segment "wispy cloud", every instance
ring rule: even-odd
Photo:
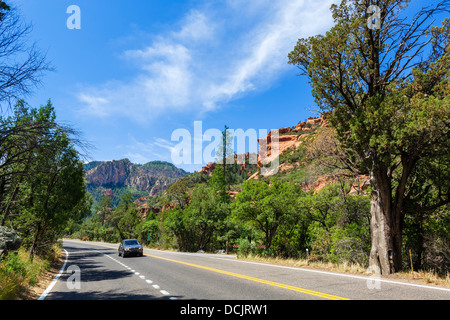
[[[299,37],[305,37],[322,32],[332,24],[329,8],[333,1],[299,0],[258,1],[230,0],[218,8],[211,5],[189,11],[176,28],[156,36],[148,46],[137,50],[126,50],[122,58],[140,67],[139,71],[131,81],[112,80],[96,86],[85,87],[77,96],[83,107],[83,111],[99,117],[116,116],[126,116],[138,121],[153,119],[170,112],[207,112],[222,107],[228,102],[254,90],[262,90],[269,87],[289,68],[287,64],[287,54],[294,46]]]
[[[120,145],[116,148],[126,150],[124,157],[128,158],[131,162],[143,164],[152,161],[157,160],[170,161],[170,155],[174,146],[174,143],[166,140],[166,139],[156,137],[150,141],[140,141],[130,134],[128,134],[128,138],[130,143],[126,145]]]

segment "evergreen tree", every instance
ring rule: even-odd
[[[290,63],[297,65],[311,81],[315,101],[327,115],[336,131],[340,142],[345,149],[355,168],[361,173],[370,173],[373,190],[371,197],[371,243],[370,266],[386,275],[402,269],[402,231],[405,215],[410,214],[408,207],[412,201],[411,192],[419,182],[413,177],[417,168],[436,158],[446,161],[442,156],[449,153],[449,110],[448,83],[450,64],[449,53],[449,19],[445,20],[442,27],[431,28],[431,20],[437,13],[448,11],[448,1],[442,1],[435,5],[422,9],[408,21],[402,15],[409,1],[382,0],[375,2],[380,10],[375,29],[372,27],[373,13],[371,1],[361,0],[348,2],[344,0],[338,5],[332,5],[332,12],[335,25],[325,34],[299,40],[295,48],[289,55]],[[421,208],[425,211],[450,203],[449,186],[436,185],[438,195],[434,202]],[[432,53],[423,60],[420,56],[426,47]]]

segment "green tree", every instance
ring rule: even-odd
[[[172,233],[176,240],[179,250],[184,251],[189,251],[191,247],[190,244],[190,239],[191,237],[188,229],[184,221],[184,211],[178,206],[176,206],[170,210],[165,214],[164,219],[164,226],[168,231],[168,232]]]
[[[211,179],[208,181],[208,185],[217,193],[221,202],[223,202],[227,203],[230,201],[230,197],[228,193],[227,192],[228,188],[228,184],[225,178],[224,174],[224,170],[227,165],[221,165],[217,164],[213,171]]]
[[[223,222],[228,214],[228,208],[227,204],[221,201],[221,199],[214,190],[205,185],[199,185],[194,191],[192,197],[190,206],[185,209],[185,221],[192,231],[194,236],[193,241],[197,250],[199,249],[203,250],[212,249],[215,242],[216,242],[219,231],[221,231]]]
[[[178,181],[170,185],[166,192],[168,199],[167,198],[168,203],[175,203],[182,209],[188,204],[189,200],[188,190],[187,186],[183,180],[178,180]]]
[[[103,224],[106,219],[108,219],[112,209],[111,202],[111,198],[108,196],[104,196],[97,204],[94,209],[94,214],[98,215],[101,222]]]
[[[233,214],[236,220],[245,222],[249,227],[257,230],[263,234],[264,243],[266,250],[270,249],[274,237],[277,233],[281,225],[295,223],[298,218],[299,209],[297,198],[303,196],[304,193],[299,186],[273,179],[270,185],[266,182],[249,180],[245,182],[242,191],[237,195],[235,204],[233,208]]]
[[[345,0],[331,8],[335,25],[325,34],[299,40],[295,48],[289,55],[290,63],[297,65],[310,80],[315,101],[330,119],[342,146],[354,161],[354,166],[362,173],[370,172],[373,190],[371,197],[371,243],[370,265],[385,274],[402,269],[402,228],[407,206],[408,192],[415,183],[413,173],[416,167],[439,155],[448,154],[449,114],[448,82],[449,58],[448,44],[449,36],[448,19],[441,28],[430,29],[432,18],[438,13],[448,9],[448,1],[441,1],[436,5],[421,10],[408,21],[402,15],[409,1],[383,0],[376,3],[380,10],[379,28],[369,28],[368,22],[374,13],[369,9],[372,1],[360,0],[349,2]],[[440,190],[440,197],[429,209],[449,202],[448,185]],[[431,46],[431,54],[424,60],[419,59],[422,52]],[[393,257],[390,264],[390,253]]]
[[[134,199],[131,193],[127,193],[121,196],[121,201],[112,213],[112,215],[116,221],[114,225],[118,229],[121,239],[130,238],[137,238],[138,234],[138,228],[137,228],[141,221],[141,217],[135,203],[134,204]]]
[[[191,199],[190,205],[182,209],[178,206],[170,210],[164,222],[166,227],[175,235],[180,251],[214,250],[215,245],[222,245],[224,239],[226,239],[227,226],[225,221],[229,213],[229,205],[221,200],[216,191],[205,184],[200,184],[194,190]]]
[[[51,152],[62,145],[55,142],[63,136],[70,140],[70,144],[83,148],[83,143],[77,138],[78,134],[75,130],[57,123],[53,107],[50,101],[46,105],[39,108],[31,108],[22,100],[15,105],[13,114],[6,118],[0,118],[0,208],[1,216],[0,225],[5,225],[11,213],[17,214],[24,201],[19,201],[19,196],[27,179],[29,180],[39,173],[48,169],[44,166],[36,165],[35,160],[38,155],[43,155],[46,151]],[[78,152],[77,156],[82,157]]]
[[[351,185],[351,181],[346,184],[342,180],[337,183],[334,183],[327,186],[315,193],[311,193],[304,197],[299,199],[300,206],[304,208],[303,211],[308,222],[308,234],[311,252],[317,257],[327,261],[340,262],[357,262],[363,265],[367,265],[367,261],[362,261],[368,258],[370,247],[369,221],[370,217],[370,205],[368,196],[355,194],[349,195],[349,185]]]
[[[16,216],[12,222],[29,243],[30,247],[30,256],[33,257],[37,251],[50,245],[60,236],[71,220],[79,221],[89,213],[89,204],[85,189],[84,178],[84,167],[79,155],[66,132],[50,125],[41,128],[38,133],[30,135],[35,139],[33,151],[28,153],[27,169],[23,176],[14,187],[13,195],[20,193],[20,197],[14,197],[21,203],[16,208]],[[22,118],[31,118],[40,123],[54,123],[55,115],[52,105],[48,104],[38,109],[29,110],[23,107],[20,112]]]
[[[218,190],[221,198],[221,201],[228,202],[229,198],[227,194],[231,181],[229,169],[234,163],[233,137],[230,133],[229,128],[225,125],[222,134],[222,144],[219,144],[216,153],[216,166],[213,172],[213,176],[211,182],[212,186]]]
[[[141,239],[145,241],[148,244],[154,245],[158,242],[160,235],[160,221],[159,221],[155,219],[151,219],[143,222],[139,225],[139,231],[141,235]]]

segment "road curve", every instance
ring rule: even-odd
[[[380,279],[375,276],[368,277],[283,266],[239,260],[232,256],[208,254],[182,253],[145,249],[143,257],[120,258],[117,253],[117,245],[104,243],[64,240],[63,245],[68,254],[66,264],[61,276],[46,293],[44,300],[201,300],[205,301],[218,300],[248,301],[267,300],[306,300],[450,300],[450,289],[441,287],[421,285],[413,282],[395,281]]]

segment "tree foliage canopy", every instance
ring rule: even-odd
[[[411,200],[410,193],[418,184],[414,174],[422,166],[428,167],[429,161],[437,161],[439,165],[434,167],[438,176],[447,175],[450,130],[448,88],[449,70],[449,20],[445,19],[440,27],[432,27],[432,19],[437,13],[448,12],[448,1],[443,1],[419,11],[411,18],[401,16],[409,1],[390,0],[378,1],[380,26],[374,29],[368,27],[367,20],[371,18],[370,1],[365,0],[345,1],[331,7],[335,25],[325,34],[299,40],[295,48],[289,55],[290,63],[297,65],[310,80],[315,101],[327,115],[336,131],[341,145],[354,161],[354,167],[362,173],[370,172],[374,190],[372,194],[372,246],[371,263],[385,274],[401,268],[402,225]],[[431,185],[429,180],[427,191],[435,190],[438,195],[430,209],[450,202],[449,187],[441,184]],[[388,258],[389,252],[393,252],[394,259]],[[425,59],[420,59],[424,53],[428,53]]]
[[[29,108],[23,101],[19,101],[14,110],[14,115],[4,119],[0,117],[0,191],[1,225],[9,224],[19,231],[25,239],[25,245],[30,246],[30,252],[32,256],[40,249],[56,241],[71,220],[78,221],[90,212],[85,189],[83,164],[70,136],[73,131],[57,124],[54,110],[51,102],[39,108]]]

